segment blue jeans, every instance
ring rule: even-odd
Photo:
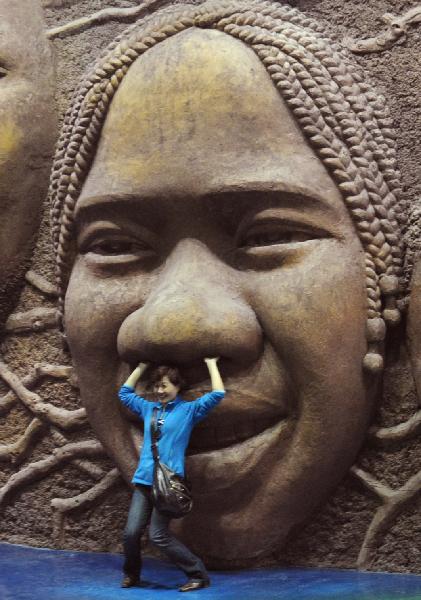
[[[132,498],[124,534],[124,549],[125,559],[123,569],[124,573],[135,578],[139,577],[142,565],[141,550],[141,538],[149,523],[149,539],[164,552],[167,557],[191,579],[208,581],[209,579],[203,562],[171,534],[168,528],[171,519],[158,511],[153,505],[151,497],[151,486],[141,485],[136,485]]]

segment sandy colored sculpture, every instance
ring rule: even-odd
[[[51,164],[55,130],[52,57],[45,35],[41,7],[33,0],[20,0],[16,2],[0,0],[0,209],[1,213],[0,244],[0,323],[4,320],[15,299],[15,291],[22,280],[39,222],[41,204],[48,187],[48,174]]]
[[[372,90],[346,55],[328,41],[320,25],[290,7],[252,0],[248,2],[211,2],[161,14],[129,29],[85,76],[66,117],[52,176],[53,227],[61,316],[80,383],[82,400],[97,436],[128,481],[136,464],[141,434],[120,407],[116,394],[131,365],[139,361],[176,362],[187,377],[192,395],[203,390],[205,373],[200,366],[203,356],[219,355],[229,397],[193,436],[187,466],[195,488],[196,510],[179,525],[189,544],[214,565],[244,565],[278,550],[293,531],[328,496],[351,466],[367,433],[382,372],[386,325],[399,322],[398,299],[402,257],[399,228],[394,212],[400,185],[395,163],[395,141],[384,99]]]

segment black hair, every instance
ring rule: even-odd
[[[186,385],[182,377],[178,368],[173,366],[162,365],[155,368],[150,374],[148,383],[151,388],[157,383],[162,380],[163,377],[167,376],[170,382],[174,385],[181,389]]]

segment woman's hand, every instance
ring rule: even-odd
[[[125,385],[129,386],[134,388],[142,375],[147,368],[148,367],[148,363],[142,363],[141,361],[128,378],[124,384]]]
[[[217,363],[219,359],[219,357],[216,357],[212,358],[204,358],[204,362],[208,365],[211,363]]]
[[[217,364],[219,357],[215,357],[213,358],[204,358],[204,361],[206,364],[210,375],[212,388],[213,391],[224,391],[224,386]]]

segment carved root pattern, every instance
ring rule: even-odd
[[[77,34],[94,26],[104,24],[110,21],[127,22],[131,22],[138,19],[150,10],[164,3],[163,0],[145,0],[137,6],[128,8],[107,8],[99,11],[89,16],[80,18],[63,25],[47,30],[47,37],[51,39]]]
[[[10,316],[6,322],[5,327],[5,331],[7,334],[16,333],[40,332],[49,329],[54,329],[57,325],[57,311],[53,308],[38,307],[24,312],[15,313]]]
[[[411,9],[401,17],[395,16],[389,13],[384,14],[380,19],[388,26],[386,30],[375,37],[363,40],[352,40],[347,43],[350,50],[356,54],[378,53],[391,48],[397,43],[405,41],[409,27],[416,24],[421,23],[421,5]]]
[[[351,474],[362,483],[366,490],[378,498],[381,503],[374,516],[366,533],[357,561],[358,569],[369,569],[373,560],[376,550],[382,538],[396,519],[405,509],[408,505],[416,499],[421,492],[421,471],[412,476],[404,485],[397,489],[393,489],[376,479],[368,472],[354,465],[351,470]],[[369,443],[376,445],[389,445],[394,442],[406,441],[417,435],[421,430],[421,411],[417,411],[412,417],[405,422],[389,428],[372,428],[369,433]]]
[[[53,308],[37,307],[26,311],[14,313],[8,319],[5,325],[5,333],[8,334],[16,333],[16,334],[33,332],[36,333],[49,329],[53,329],[57,327],[57,310]],[[58,295],[57,288],[43,277],[31,270],[26,273],[25,278],[28,283],[45,297],[49,299],[56,299]]]
[[[99,502],[117,484],[121,481],[121,478],[118,469],[115,468],[110,471],[95,485],[86,491],[72,498],[56,498],[51,501],[51,507],[55,510],[54,523],[54,538],[62,547],[64,543],[65,517],[71,512],[82,509],[87,509]]]
[[[107,473],[91,460],[104,457],[105,453],[100,443],[94,439],[76,442],[69,441],[64,432],[69,431],[79,431],[87,426],[86,409],[67,410],[43,401],[40,395],[34,391],[38,387],[47,379],[68,381],[72,387],[77,387],[72,367],[63,365],[35,364],[31,372],[22,378],[16,375],[5,362],[0,361],[0,377],[11,389],[0,398],[0,417],[5,416],[15,407],[19,405],[24,407],[31,417],[30,421],[25,431],[16,441],[6,444],[0,444],[0,462],[7,463],[17,466],[29,459],[37,444],[47,438],[53,441],[55,448],[50,455],[42,459],[30,462],[14,473],[0,490],[0,513],[4,510],[16,494],[25,489],[28,485],[45,478],[65,464],[70,463],[93,481],[92,486],[86,491],[72,498],[52,498],[51,505],[54,511],[54,538],[57,544],[63,545],[66,515],[76,509],[85,509],[100,501],[121,478],[116,468]],[[35,333],[51,327],[57,327],[56,309],[35,308],[24,313],[16,313],[9,318],[5,333],[11,334],[31,332]],[[56,296],[56,290],[48,281],[31,271],[26,274],[26,280],[44,296],[51,298]],[[33,324],[44,315],[43,326]]]
[[[58,293],[55,285],[51,283],[41,275],[30,269],[25,276],[26,281],[34,288],[39,291],[43,295],[47,297],[56,298],[58,297]]]

